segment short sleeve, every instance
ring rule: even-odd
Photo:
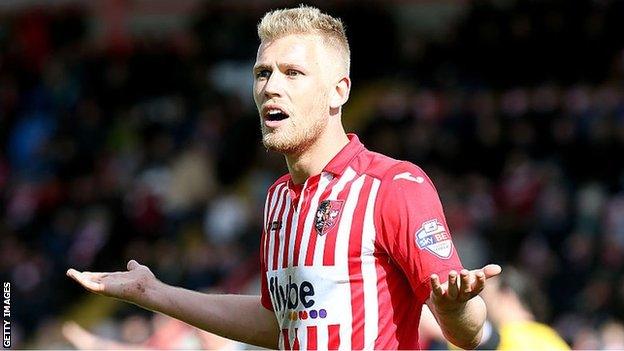
[[[394,263],[398,265],[407,278],[418,300],[424,303],[430,294],[430,286],[429,279],[431,274],[437,273],[442,281],[446,280],[451,270],[461,270],[462,266],[458,255],[455,249],[438,194],[432,182],[420,168],[408,162],[402,162],[389,170],[382,180],[379,196],[376,203],[376,209],[375,224],[377,228],[379,242]]]

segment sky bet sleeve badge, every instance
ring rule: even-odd
[[[320,203],[315,216],[315,221],[314,225],[318,235],[324,235],[332,229],[332,228],[339,220],[344,200],[325,200]]]
[[[447,259],[451,256],[452,250],[452,242],[448,233],[443,225],[436,219],[432,219],[423,223],[421,227],[416,233],[415,237],[417,245],[421,250],[424,248],[436,256],[443,259]]]

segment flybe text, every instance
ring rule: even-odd
[[[271,277],[269,281],[269,291],[274,302],[275,308],[279,311],[287,309],[293,310],[299,308],[299,303],[306,309],[311,307],[315,304],[314,295],[314,287],[310,281],[303,281],[299,284],[292,282],[292,278],[289,274],[287,281],[283,282],[279,281],[278,277]]]

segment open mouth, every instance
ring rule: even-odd
[[[265,118],[269,121],[280,121],[285,119],[289,117],[289,115],[282,111],[278,109],[271,109],[265,114]]]

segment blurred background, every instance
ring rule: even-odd
[[[0,1],[0,278],[11,283],[13,348],[72,348],[60,331],[80,333],[68,320],[111,340],[159,348],[206,347],[198,337],[170,328],[165,336],[159,334],[160,321],[137,307],[89,294],[65,277],[67,267],[92,271],[122,270],[130,257],[148,266],[166,283],[197,289],[225,292],[258,292],[258,250],[265,191],[276,178],[287,171],[282,158],[263,149],[251,93],[252,68],[257,48],[256,24],[268,9],[299,5],[293,1],[106,0]],[[436,182],[456,245],[467,268],[490,262],[512,264],[526,271],[545,293],[546,320],[574,349],[624,349],[624,1],[404,0],[381,1],[329,0],[309,3],[344,19],[352,48],[352,95],[343,115],[348,130],[357,133],[368,148],[419,164]]]

